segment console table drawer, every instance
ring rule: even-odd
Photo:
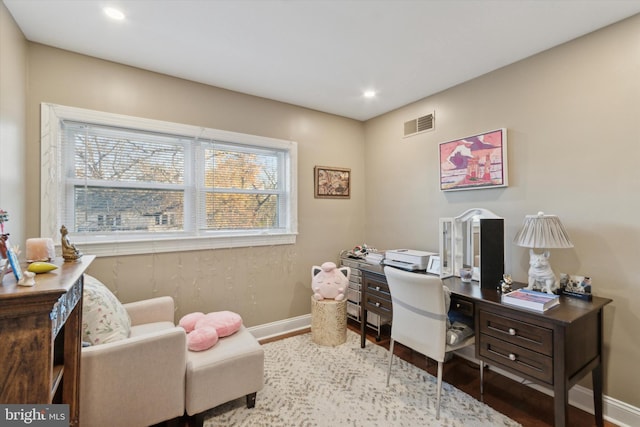
[[[493,361],[499,364],[507,367],[526,376],[535,378],[549,384],[553,385],[553,358],[526,349],[508,342],[482,333],[479,340],[479,353],[481,357],[487,361]]]
[[[553,330],[521,320],[480,309],[479,315],[480,325],[480,333],[491,336],[526,349],[551,357],[553,354]]]

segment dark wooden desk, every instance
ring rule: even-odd
[[[591,371],[592,377],[596,426],[603,427],[602,388],[603,384],[602,355],[603,307],[612,300],[595,296],[591,302],[563,296],[559,305],[543,313],[533,311],[501,303],[501,295],[497,290],[481,289],[476,282],[463,284],[457,276],[442,280],[451,291],[451,309],[462,313],[473,319],[476,338],[475,358],[538,384],[552,388],[554,392],[555,427],[568,426],[568,390]],[[366,266],[361,269],[363,274],[362,293],[362,318],[366,318],[368,311],[391,317],[392,313],[391,297],[382,266]],[[361,348],[366,344],[366,326],[362,322],[361,331]],[[525,286],[517,283],[515,287]]]

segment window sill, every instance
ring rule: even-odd
[[[264,235],[241,235],[206,237],[186,237],[160,238],[152,240],[113,240],[97,242],[93,241],[84,241],[78,236],[74,237],[73,241],[83,253],[95,255],[99,257],[146,254],[217,249],[257,246],[263,246],[295,244],[296,240],[296,234],[266,234]]]

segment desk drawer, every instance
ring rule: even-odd
[[[480,357],[491,364],[492,361],[509,368],[525,376],[531,377],[552,385],[553,383],[553,358],[531,351],[503,340],[484,334],[480,334],[479,345],[479,351]]]
[[[470,317],[473,317],[474,313],[474,306],[473,302],[458,297],[454,295],[451,295],[450,311],[453,311],[462,315]]]
[[[481,334],[485,334],[538,353],[551,357],[553,354],[553,330],[529,323],[523,320],[520,320],[480,309],[479,318],[480,322],[479,329]]]
[[[389,289],[387,284],[382,282],[371,280],[366,280],[365,284],[366,288],[366,293],[368,294],[377,296],[379,298],[386,299],[391,301],[391,297]]]
[[[368,292],[366,294],[366,300],[364,301],[364,305],[366,310],[371,310],[372,312],[380,314],[384,316],[390,316],[392,312],[392,304],[390,299],[381,298]]]

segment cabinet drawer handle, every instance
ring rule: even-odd
[[[380,307],[380,303],[378,302],[376,302],[375,305],[376,307]]]
[[[517,358],[515,354],[511,353],[509,355],[509,359],[513,361],[516,361]]]
[[[510,329],[508,331],[509,335],[514,336],[516,335],[516,330],[512,328],[508,328]]]
[[[378,291],[380,291],[380,287],[378,286],[376,286],[375,290]]]
[[[461,307],[460,303],[457,303],[456,306],[456,308],[460,308]]]

